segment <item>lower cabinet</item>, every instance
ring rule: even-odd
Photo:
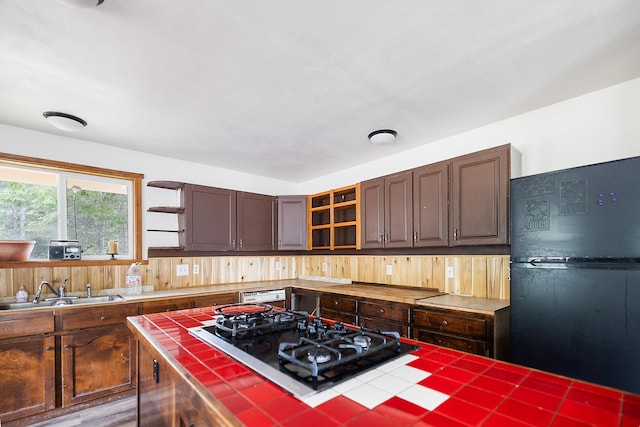
[[[0,345],[0,420],[10,426],[27,426],[59,414],[71,412],[74,405],[89,406],[91,402],[106,401],[117,398],[117,394],[134,391],[136,387],[136,349],[133,336],[126,326],[126,317],[137,314],[139,305],[131,303],[65,307],[0,316],[0,329],[3,333]]]
[[[507,356],[508,346],[509,309],[499,311],[493,314],[482,313],[443,308],[414,308],[412,316],[412,337],[417,340],[480,355],[505,360]]]
[[[320,297],[320,316],[324,318],[354,325],[357,325],[357,302],[355,298],[336,294],[323,293]]]
[[[322,292],[319,296],[321,317],[370,329],[378,329],[383,332],[397,332],[403,337],[488,357],[504,360],[508,359],[510,310],[507,303],[494,309],[495,304],[484,304],[482,310],[475,308],[436,305],[432,306],[419,305],[334,293]]]
[[[0,340],[0,408],[0,420],[6,423],[12,420],[38,414],[55,408],[55,337],[51,336],[7,339]]]
[[[384,332],[398,332],[401,337],[409,338],[410,327],[409,323],[410,305],[385,301],[367,300],[358,301],[358,325],[369,329],[379,329]]]
[[[134,339],[125,324],[87,329],[61,336],[61,355],[62,405],[64,407],[115,394],[135,388],[135,359],[136,349]]]
[[[144,346],[139,346],[138,353],[138,425],[161,426],[169,426],[174,425],[172,417],[175,411],[175,390],[174,385],[168,376],[169,370],[169,366],[162,360],[158,357],[154,355]]]
[[[229,413],[223,414],[226,409],[208,404],[208,400],[200,398],[198,394],[170,364],[152,349],[140,342],[138,352],[138,407],[137,421],[139,426],[172,426],[207,427],[235,425]]]
[[[56,402],[56,360],[54,328],[54,314],[49,310],[27,313],[5,314],[0,317],[0,420],[5,423],[22,418],[40,414],[55,408]]]

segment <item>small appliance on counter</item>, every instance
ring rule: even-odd
[[[78,240],[51,240],[49,245],[48,258],[51,260],[80,260],[81,258],[82,248]]]

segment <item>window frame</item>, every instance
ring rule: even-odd
[[[133,216],[132,233],[132,256],[125,260],[116,260],[128,263],[135,261],[142,261],[142,182],[144,178],[143,174],[104,168],[46,159],[4,153],[0,153],[0,164],[37,168],[62,173],[86,175],[131,181],[131,196]],[[48,264],[53,263],[59,263],[65,265],[69,265],[78,263],[86,265],[100,263],[100,259],[89,259],[56,261],[46,260],[12,261],[6,263],[12,265],[19,263],[35,263],[40,262]],[[103,262],[114,263],[111,259]]]

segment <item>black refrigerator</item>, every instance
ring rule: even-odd
[[[640,394],[640,157],[625,159],[511,179],[511,317],[510,356],[511,362]]]

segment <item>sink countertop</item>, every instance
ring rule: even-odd
[[[430,306],[438,306],[451,307],[462,310],[487,312],[491,313],[509,306],[509,301],[446,294],[438,289],[364,283],[352,283],[347,279],[335,279],[327,277],[302,276],[297,279],[291,279],[221,284],[174,289],[157,290],[134,295],[126,295],[126,289],[119,288],[95,291],[93,296],[120,295],[127,301],[135,302],[172,297],[184,297],[224,292],[253,291],[294,287],[310,290],[332,292],[355,297],[363,297],[393,302]],[[69,296],[85,296],[79,293],[70,293]],[[52,308],[51,306],[37,307],[33,308]],[[107,302],[113,304],[118,302]]]
[[[465,311],[480,312],[486,314],[494,314],[495,312],[509,307],[510,305],[509,301],[497,299],[482,298],[469,296],[445,294],[428,298],[416,300],[414,304],[423,306],[440,307],[453,308]]]
[[[120,295],[126,300],[120,301],[104,302],[108,304],[131,302],[140,302],[149,300],[166,298],[171,297],[184,297],[216,293],[246,291],[253,291],[273,289],[279,289],[291,286],[297,286],[315,290],[325,289],[329,287],[338,286],[344,284],[344,281],[323,281],[312,279],[287,279],[281,280],[220,284],[174,289],[157,290],[146,292],[139,294],[127,294],[125,288],[119,288],[94,291],[92,296],[99,297],[113,295]],[[33,309],[52,309],[61,306],[43,305],[34,304]],[[0,298],[0,303],[15,303],[15,297]],[[67,293],[67,297],[85,297],[86,293]],[[3,310],[0,314],[6,312],[15,313],[17,310]],[[24,308],[19,311],[25,311]]]
[[[330,282],[308,279],[286,279],[284,280],[277,280],[250,282],[219,284],[195,287],[163,290],[158,290],[135,295],[122,294],[123,297],[129,301],[137,301],[155,298],[164,298],[174,296],[185,296],[225,292],[233,292],[240,291],[245,292],[274,289],[280,289],[288,287],[302,287],[306,289],[319,290],[329,287],[340,286],[342,282]]]
[[[362,297],[409,304],[414,304],[416,300],[428,298],[443,294],[444,293],[436,289],[428,288],[422,288],[403,286],[381,285],[356,283],[350,284],[341,284],[323,289],[329,292],[333,292],[356,297]],[[303,286],[296,285],[298,288]]]

